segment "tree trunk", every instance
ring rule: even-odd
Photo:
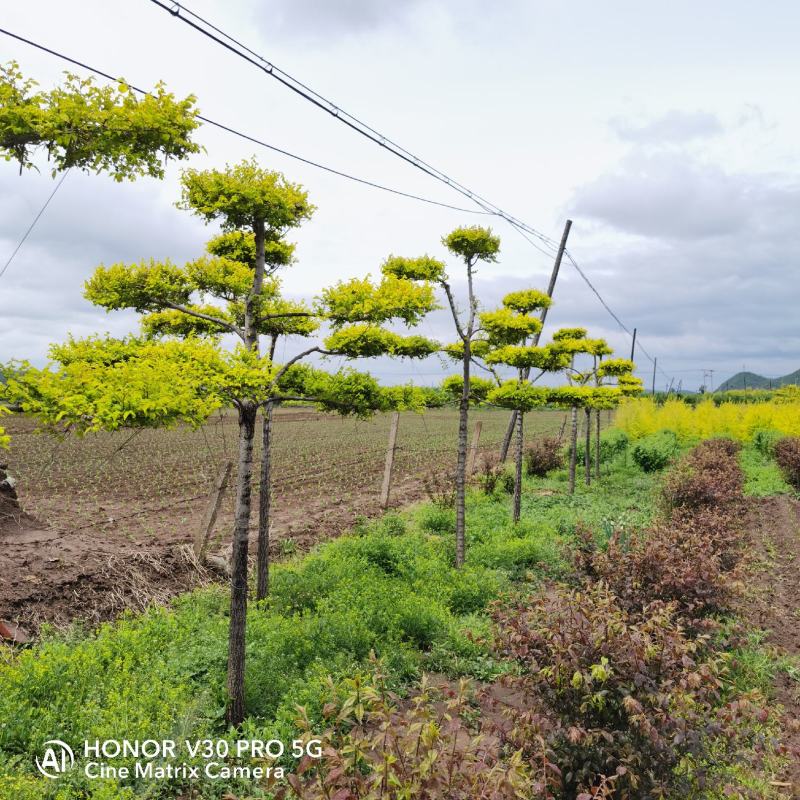
[[[595,449],[595,476],[598,481],[600,478],[600,473],[601,457],[600,444],[601,412],[599,408],[596,412]]]
[[[516,423],[516,441],[515,464],[515,478],[513,504],[513,521],[515,524],[519,522],[521,513],[521,502],[522,486],[523,464],[524,430],[524,416],[522,412],[517,412]]]
[[[570,456],[569,467],[569,493],[573,494],[575,490],[576,478],[577,450],[578,426],[578,412],[577,407],[573,406],[571,410]]]
[[[251,512],[253,449],[258,403],[252,399],[241,399],[239,407],[239,446],[235,518],[231,564],[231,596],[227,688],[228,692],[227,721],[232,726],[239,726],[245,717],[245,691],[244,684],[246,615],[247,611],[249,528]],[[253,230],[255,238],[256,260],[252,287],[245,302],[244,315],[244,344],[250,350],[259,355],[259,337],[257,323],[257,303],[262,291],[265,266],[265,220],[253,219]]]
[[[456,475],[456,546],[455,565],[457,569],[463,566],[465,558],[465,505],[466,483],[466,468],[468,433],[468,421],[470,378],[470,361],[471,353],[470,342],[466,340],[464,349],[463,368],[463,385],[459,408],[459,424]]]
[[[586,407],[585,412],[585,446],[584,459],[585,481],[587,486],[591,484],[591,434],[592,430],[591,409]]]
[[[501,445],[500,456],[500,460],[503,464],[507,460],[508,452],[512,438],[517,426],[518,412],[513,410],[510,417],[506,432]]]
[[[262,423],[262,440],[263,444],[261,464],[259,500],[259,525],[257,559],[257,577],[256,600],[262,600],[267,597],[269,590],[269,556],[270,534],[271,480],[270,470],[271,466],[271,446],[273,411],[273,401],[268,401],[265,406]]]
[[[253,401],[243,401],[239,410],[239,452],[234,534],[231,567],[231,599],[229,637],[227,722],[234,727],[240,725],[245,715],[244,673],[245,667],[245,636],[248,584],[248,554],[253,452],[257,407]]]
[[[245,303],[244,316],[244,334],[245,346],[249,349],[259,353],[259,337],[257,325],[257,303],[262,292],[265,267],[265,225],[264,220],[255,219],[253,226],[255,240],[256,260],[254,274],[253,285]]]

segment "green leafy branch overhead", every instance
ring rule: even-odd
[[[201,149],[190,137],[200,124],[193,94],[180,101],[159,82],[150,93],[140,97],[122,80],[115,86],[97,86],[92,79],[67,73],[63,85],[49,91],[38,91],[36,82],[23,76],[17,63],[12,61],[0,67],[0,149],[6,160],[15,160],[24,168],[32,168],[35,151],[43,147],[55,173],[75,167],[88,172],[106,172],[119,181],[133,179],[139,176],[164,177],[164,163],[170,159],[181,160]]]

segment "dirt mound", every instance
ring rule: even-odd
[[[0,618],[16,624],[29,633],[36,633],[43,621],[61,627],[78,618],[90,625],[112,618],[125,609],[140,610],[154,603],[164,603],[175,595],[211,581],[215,576],[197,564],[189,546],[177,544],[145,547],[112,535],[101,540],[93,531],[61,532],[48,527],[17,509],[12,513],[7,503],[0,515],[0,574],[4,575],[0,589]]]

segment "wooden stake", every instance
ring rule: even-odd
[[[475,424],[472,440],[469,452],[466,474],[471,476],[474,472],[479,442],[482,429],[482,421],[477,421]]]
[[[398,412],[394,412],[391,420],[388,444],[385,462],[385,467],[381,492],[381,505],[384,509],[388,508],[390,495],[391,482],[395,455],[400,414]]]
[[[577,407],[573,406],[570,411],[571,421],[570,441],[569,464],[569,494],[572,495],[575,491],[576,476],[577,454],[578,424],[578,412]]]
[[[206,549],[217,517],[222,498],[232,470],[232,461],[226,461],[221,469],[210,493],[207,508],[202,523],[195,536],[194,543],[194,555],[202,562],[204,558]]]

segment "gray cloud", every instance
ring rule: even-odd
[[[711,137],[724,133],[724,128],[717,115],[703,111],[692,111],[671,110],[659,117],[643,122],[638,122],[626,117],[614,117],[608,123],[617,136],[624,141],[646,144],[673,143],[683,143],[694,139]]]
[[[630,326],[637,326],[649,351],[658,355],[666,372],[673,366],[686,385],[697,386],[702,379],[701,367],[716,368],[718,380],[741,369],[744,362],[752,370],[768,375],[783,374],[800,366],[800,332],[796,324],[800,287],[795,275],[800,264],[800,246],[796,234],[796,221],[800,212],[800,182],[770,174],[730,174],[685,155],[661,154],[649,158],[635,152],[612,174],[603,176],[576,193],[571,210],[577,215],[589,216],[601,224],[601,230],[622,232],[639,237],[610,256],[600,251],[588,262],[610,304]],[[589,305],[580,311],[592,320],[594,313]]]
[[[120,185],[109,178],[70,173],[29,237],[0,280],[0,362],[19,357],[42,363],[50,343],[63,340],[69,332],[79,337],[106,330],[120,336],[138,326],[134,314],[122,312],[108,313],[89,304],[82,296],[83,283],[100,263],[169,257],[179,262],[199,254],[209,233],[199,221],[171,206],[167,190],[163,196],[153,191],[156,182],[145,180]],[[4,262],[54,186],[46,168],[39,174],[27,172],[21,176],[12,164],[2,164],[0,174],[0,264]]]
[[[770,192],[761,179],[742,175],[729,175],[716,166],[704,164],[674,153],[661,153],[648,157],[638,152],[625,160],[617,171],[602,176],[577,192],[571,205],[572,214],[587,216],[626,233],[654,237],[690,240],[728,235],[748,226],[757,210],[753,200],[754,192]]]
[[[795,141],[798,117],[790,75],[798,53],[787,20],[798,9],[784,0],[779,14],[701,14],[687,1],[657,12],[640,4],[626,16],[626,27],[598,3],[579,3],[584,25],[574,26],[576,7],[564,3],[477,4],[476,0],[426,0],[326,2],[241,0],[226,5],[199,0],[197,10],[426,158],[555,238],[560,234],[566,200],[575,223],[570,247],[609,303],[668,371],[700,383],[701,366],[736,372],[742,364],[767,374],[782,374],[798,367],[796,222],[800,208]],[[88,28],[63,4],[49,2],[43,15],[30,4],[9,4],[7,26],[143,84],[163,77],[177,93],[197,92],[204,113],[289,150],[407,191],[460,204],[442,188],[363,141],[161,12],[87,0]],[[81,285],[98,263],[154,256],[181,261],[198,253],[211,231],[174,206],[178,165],[171,165],[169,180],[116,184],[104,178],[72,173],[0,284],[0,361],[14,356],[42,360],[48,343],[101,330],[118,334],[135,327],[135,315],[96,310],[81,297]],[[300,263],[285,279],[292,292],[309,294],[339,278],[374,271],[388,252],[442,254],[438,237],[452,226],[478,220],[355,186],[205,128],[200,134],[208,155],[194,157],[191,167],[220,166],[256,152],[260,161],[307,185],[319,210],[313,222],[296,233]],[[53,186],[47,174],[18,176],[13,164],[0,163],[0,265]],[[497,220],[503,242],[502,261],[478,277],[488,307],[514,287],[545,284],[550,262]],[[584,324],[625,353],[628,341],[568,264],[564,265],[549,325]],[[7,52],[46,87],[58,79],[63,65],[7,40]],[[375,363],[375,375],[437,380],[438,364]],[[434,316],[419,332],[453,338],[445,316]],[[652,115],[611,121],[618,137],[612,141],[606,117],[648,107]],[[633,151],[617,165],[621,142]],[[147,39],[147,52],[127,45]],[[770,34],[753,40],[754,25]],[[676,39],[681,38],[682,58],[675,60]],[[697,111],[671,111],[677,102]],[[630,25],[648,34],[631,38]],[[101,34],[121,29],[128,38]]]
[[[315,0],[277,0],[265,6],[261,4],[252,7],[251,12],[254,19],[268,37],[274,37],[276,32],[296,38],[315,38],[328,36],[355,35],[404,24],[417,8],[425,4],[431,4],[429,0],[339,0],[335,2],[319,2]]]

